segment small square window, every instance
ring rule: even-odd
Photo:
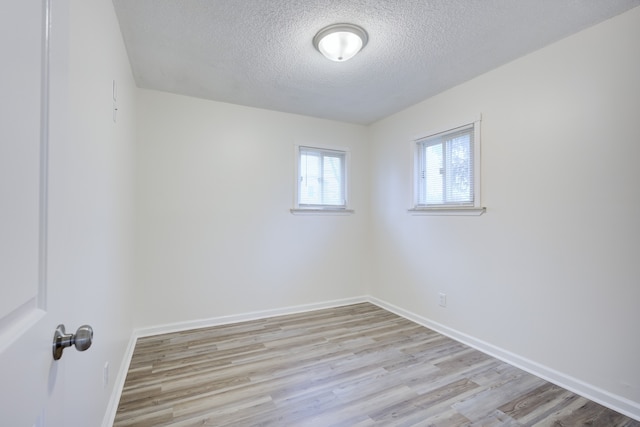
[[[296,209],[321,210],[347,210],[347,194],[348,152],[341,150],[303,146],[297,146],[296,201]]]
[[[479,160],[480,146],[479,121],[416,139],[413,143],[414,148],[414,191],[413,210],[420,210],[448,208],[480,208],[480,164]]]

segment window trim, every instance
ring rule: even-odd
[[[413,138],[410,143],[412,165],[411,184],[411,194],[410,207],[407,212],[416,215],[481,215],[486,212],[486,207],[482,207],[481,200],[481,115],[478,115],[468,120],[458,121],[448,126],[439,128],[428,132],[423,133]],[[473,150],[473,161],[474,199],[473,204],[463,205],[448,204],[427,206],[418,204],[418,197],[419,185],[417,179],[419,172],[418,159],[420,141],[437,135],[451,132],[469,126],[473,126],[474,137]]]
[[[294,183],[293,206],[290,210],[291,214],[314,215],[347,215],[355,212],[350,206],[350,181],[349,177],[351,172],[351,153],[349,148],[315,144],[301,144],[294,144]],[[299,200],[300,172],[300,148],[304,148],[321,151],[332,151],[344,154],[344,195],[345,203],[343,206],[323,205],[300,205]]]

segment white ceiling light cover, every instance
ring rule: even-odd
[[[340,62],[346,61],[356,55],[366,44],[368,40],[368,36],[365,30],[358,26],[351,24],[336,24],[324,28],[317,33],[313,40],[314,46],[327,58],[333,61]]]

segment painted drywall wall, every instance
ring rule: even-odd
[[[55,315],[59,322],[65,324],[68,332],[74,332],[81,324],[90,324],[94,329],[93,345],[83,353],[68,348],[52,372],[63,389],[47,412],[58,413],[63,405],[63,420],[52,421],[52,425],[77,426],[97,426],[101,424],[132,331],[133,245],[133,171],[135,127],[134,102],[135,87],[112,4],[109,0],[81,1],[72,0],[65,9],[56,1],[52,23],[52,101],[49,158],[48,258],[49,307],[61,309]],[[114,79],[118,82],[117,103],[119,110],[116,124],[112,117],[113,102],[112,83]],[[108,361],[110,376],[107,386],[103,385],[103,368]]]
[[[369,183],[368,178],[369,157],[366,127],[209,101],[140,89],[137,101],[138,113],[136,212],[137,245],[136,326],[145,327],[274,309],[365,295],[368,283]],[[295,144],[323,145],[347,148],[351,151],[351,206],[356,212],[351,215],[293,215]]]
[[[577,379],[640,406],[640,341],[638,337],[640,289],[640,190],[640,140],[636,125],[640,114],[640,7],[472,80],[372,125],[372,226],[374,246],[372,296]],[[482,194],[487,213],[481,217],[417,216],[409,215],[411,170],[410,140],[427,131],[460,122],[482,113]],[[447,293],[447,308],[438,306],[438,292]]]

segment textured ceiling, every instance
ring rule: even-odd
[[[376,121],[525,54],[639,5],[640,0],[113,0],[136,82],[141,87],[230,103],[364,124]],[[369,35],[369,44],[355,58],[343,63],[329,61],[314,49],[311,38],[326,25],[344,22],[353,23],[364,27]]]

